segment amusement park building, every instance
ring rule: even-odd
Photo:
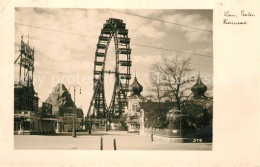
[[[20,54],[15,62],[19,61],[20,70],[19,73],[19,81],[14,84],[14,134],[36,134],[55,133],[55,124],[56,120],[53,115],[49,114],[46,110],[39,110],[38,103],[39,103],[39,99],[34,89],[33,81],[34,63],[34,50],[29,45],[29,39],[27,45],[23,40],[22,36],[21,43]],[[50,108],[51,106],[46,107]]]
[[[39,109],[38,107],[38,103],[39,99],[37,96],[36,92],[35,92],[32,84],[27,84],[17,83],[14,87],[14,134],[43,134],[54,133],[55,131],[55,124],[57,120],[53,115],[48,113],[48,111]]]
[[[130,94],[128,97],[128,106],[125,110],[125,114],[127,115],[127,121],[126,121],[129,133],[130,132],[137,132],[144,133],[145,123],[145,112],[150,112],[150,110],[154,110],[158,106],[158,102],[147,101],[141,94],[143,87],[138,81],[136,77],[136,75],[132,84],[131,84],[129,88]],[[161,104],[161,110],[165,111],[166,112],[170,110],[171,108],[175,106],[175,103],[163,102]]]
[[[125,113],[127,116],[127,120],[126,122],[128,127],[128,131],[135,132],[140,132],[141,134],[145,133],[144,131],[147,127],[145,129],[145,120],[147,121],[148,118],[145,118],[145,113],[151,112],[152,110],[156,110],[158,107],[158,102],[146,101],[141,95],[143,88],[139,83],[136,77],[135,78],[129,89],[131,94],[128,97],[128,106],[125,111]],[[202,118],[204,122],[208,121],[207,125],[205,125],[204,131],[210,135],[212,126],[212,118],[210,117],[210,113],[212,116],[212,109],[208,109],[212,106],[212,98],[204,95],[207,89],[207,88],[202,82],[199,75],[197,81],[191,89],[193,95],[191,99],[182,107],[186,115],[182,119],[188,119],[197,113],[196,117],[197,116],[202,114],[198,111],[198,108],[191,107],[191,102],[193,107],[195,103],[203,109],[207,109],[207,111],[209,116],[208,120]],[[177,104],[173,102],[166,101],[160,103],[160,110],[164,113],[169,113],[168,116],[178,117],[179,112],[176,112]],[[179,130],[176,130],[176,133],[179,132]]]
[[[71,95],[67,89],[64,84],[60,83],[55,86],[53,90],[45,102],[52,105],[52,113],[57,119],[56,132],[68,132],[72,131],[74,115],[74,111],[73,111],[76,107],[75,114],[75,127],[77,131],[79,131],[83,130],[83,111],[81,108],[77,108],[72,100]]]
[[[129,86],[130,95],[128,97],[128,105],[125,110],[125,114],[127,115],[127,121],[126,119],[127,128],[129,132],[140,132],[140,128],[141,130],[143,126],[142,116],[143,118],[144,114],[140,109],[140,103],[144,102],[144,97],[142,97],[141,93],[143,90],[143,86],[140,84],[135,76],[133,83]]]

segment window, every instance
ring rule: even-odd
[[[23,124],[24,130],[30,130],[30,122],[25,121]]]
[[[138,105],[137,104],[133,104],[132,107],[132,111],[137,112],[137,107]]]
[[[20,130],[20,123],[16,122],[15,124],[14,122],[14,130]]]
[[[131,129],[134,129],[134,124],[131,124]]]

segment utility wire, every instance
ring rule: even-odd
[[[203,66],[211,68],[214,67],[212,65],[208,65],[195,63],[189,63],[195,65]],[[115,53],[115,51],[108,51],[108,53]]]
[[[193,53],[189,52],[181,51],[170,49],[157,47],[144,45],[140,44],[131,44],[137,46],[146,47],[150,48],[163,50],[177,52],[178,53],[182,53],[194,55],[205,57],[209,57],[212,58],[212,56],[205,55]]]
[[[63,31],[52,29],[40,27],[36,26],[28,25],[20,23],[14,23],[17,25],[29,27],[41,29],[51,31],[62,33],[73,35],[87,37],[92,38],[96,38],[98,37],[83,35],[84,34],[80,34],[69,32]]]
[[[143,16],[127,12],[125,12],[113,9],[106,9],[109,10],[122,13],[135,16],[148,19],[157,21],[166,23],[178,26],[180,26],[184,27],[198,30],[207,32],[211,33],[214,31],[199,28],[185,25],[171,22],[163,20],[152,18],[145,16]]]
[[[51,31],[62,33],[73,35],[85,37],[98,39],[96,38],[98,37],[91,36],[80,34],[69,32],[57,30],[46,28],[41,27],[37,26],[28,25],[20,23],[15,23],[16,25],[29,27],[39,29]],[[140,44],[131,44],[131,45],[143,47],[157,49],[169,51],[180,53],[188,54],[193,55],[204,57],[211,58],[213,57],[211,56],[199,54],[188,52],[176,50],[164,48],[157,47],[151,46]]]

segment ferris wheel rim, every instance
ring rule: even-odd
[[[101,86],[103,98],[103,103],[105,104],[106,108],[105,110],[111,113],[113,109],[111,107],[115,107],[116,89],[119,87],[120,90],[117,92],[123,91],[122,95],[126,96],[126,93],[129,85],[129,81],[131,78],[131,74],[130,70],[131,64],[131,59],[130,38],[128,38],[128,31],[125,27],[125,22],[124,24],[121,19],[121,24],[123,28],[118,28],[117,26],[119,25],[109,23],[104,25],[99,36],[98,43],[96,48],[94,66],[94,72],[93,70],[94,76],[93,82],[94,84],[94,90],[97,86],[97,85]],[[112,96],[109,107],[107,107],[106,100],[104,97],[105,93],[104,83],[104,78],[106,61],[107,53],[110,43],[113,38],[114,40],[115,47],[116,67],[114,73],[116,80],[114,84],[114,88]],[[125,54],[127,58],[126,60],[124,59],[120,59],[120,54]],[[121,73],[120,67],[122,67],[126,68],[126,72],[125,73]],[[98,61],[99,57],[103,57],[103,61]],[[102,66],[101,70],[96,70],[99,68],[96,66]],[[126,81],[124,83],[124,90],[122,86],[122,81]],[[113,19],[110,18],[107,22],[109,21],[113,22]],[[100,52],[101,49],[105,50],[103,51],[105,52]],[[98,81],[96,80],[96,76],[98,76]],[[125,47],[119,47],[119,45],[123,46]],[[121,100],[119,97],[117,100]],[[124,99],[127,97],[123,97]],[[102,83],[97,83],[100,82]],[[104,111],[104,106],[103,109]],[[89,111],[88,114],[89,116]]]

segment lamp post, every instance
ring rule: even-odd
[[[76,115],[75,110],[76,110],[75,97],[76,88],[79,87],[80,89],[80,95],[81,93],[81,87],[78,85],[71,85],[69,86],[69,90],[70,92],[70,87],[73,87],[74,93],[74,102],[73,117],[73,124],[72,133],[72,137],[76,138],[76,134],[75,121],[75,113]]]

